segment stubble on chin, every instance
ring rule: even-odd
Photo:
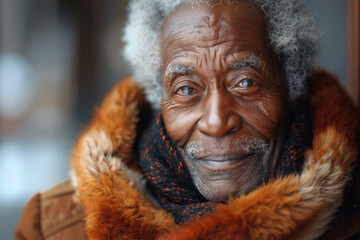
[[[269,179],[270,175],[272,162],[271,157],[272,154],[269,154],[269,144],[265,144],[263,140],[256,138],[251,139],[249,138],[239,140],[234,146],[226,146],[216,145],[211,148],[211,154],[215,154],[218,152],[223,152],[229,150],[225,148],[235,147],[239,150],[246,152],[255,152],[254,157],[257,161],[261,161],[260,167],[247,182],[238,185],[235,179],[236,189],[229,189],[229,182],[234,180],[222,181],[217,181],[210,184],[208,180],[203,179],[199,173],[198,158],[197,156],[201,156],[205,150],[202,144],[197,142],[189,142],[185,147],[185,149],[180,149],[180,152],[188,168],[194,184],[201,194],[210,201],[219,202],[224,202],[228,200],[229,196],[238,197],[243,194],[247,194]],[[224,194],[219,194],[219,189],[223,190]],[[217,174],[221,175],[221,171]]]

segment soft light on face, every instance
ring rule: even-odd
[[[285,96],[285,87],[278,61],[271,50],[266,35],[266,24],[262,13],[255,4],[245,2],[230,4],[225,3],[214,7],[200,6],[193,8],[185,4],[180,6],[167,17],[163,26],[161,38],[162,73],[164,77],[162,99],[162,112],[166,129],[171,138],[178,144],[196,186],[207,199],[214,201],[226,201],[230,195],[236,196],[254,189],[272,173],[280,153],[284,122]]]

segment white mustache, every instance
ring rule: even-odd
[[[221,143],[207,143],[205,148],[204,144],[201,142],[192,141],[187,144],[186,145],[184,150],[185,154],[192,158],[197,158],[202,155],[206,154],[207,155],[219,155],[225,152],[234,152],[255,153],[264,152],[270,146],[262,139],[257,137],[243,136],[238,139],[234,141],[229,144]]]

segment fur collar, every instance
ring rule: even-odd
[[[143,193],[145,182],[141,175],[132,148],[135,140],[138,111],[143,108],[145,102],[143,92],[129,79],[122,81],[108,94],[100,108],[96,110],[94,119],[81,135],[74,148],[72,159],[72,181],[77,191],[74,199],[81,202],[86,212],[86,231],[90,239],[264,239],[315,239],[325,232],[338,207],[342,204],[345,184],[357,158],[356,135],[358,128],[358,118],[355,107],[335,77],[322,70],[317,70],[312,82],[311,104],[314,116],[314,136],[312,149],[306,151],[304,170],[300,175],[293,174],[284,178],[273,180],[247,195],[230,200],[228,204],[220,204],[214,213],[183,226],[176,226],[171,215],[162,210],[157,209]]]

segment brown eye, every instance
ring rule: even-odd
[[[254,86],[255,82],[253,80],[249,79],[245,79],[241,81],[240,80],[239,86],[242,87],[246,88]]]
[[[194,90],[194,89],[188,86],[183,86],[185,87],[180,87],[176,92],[176,94],[184,96],[188,96],[192,94]]]

